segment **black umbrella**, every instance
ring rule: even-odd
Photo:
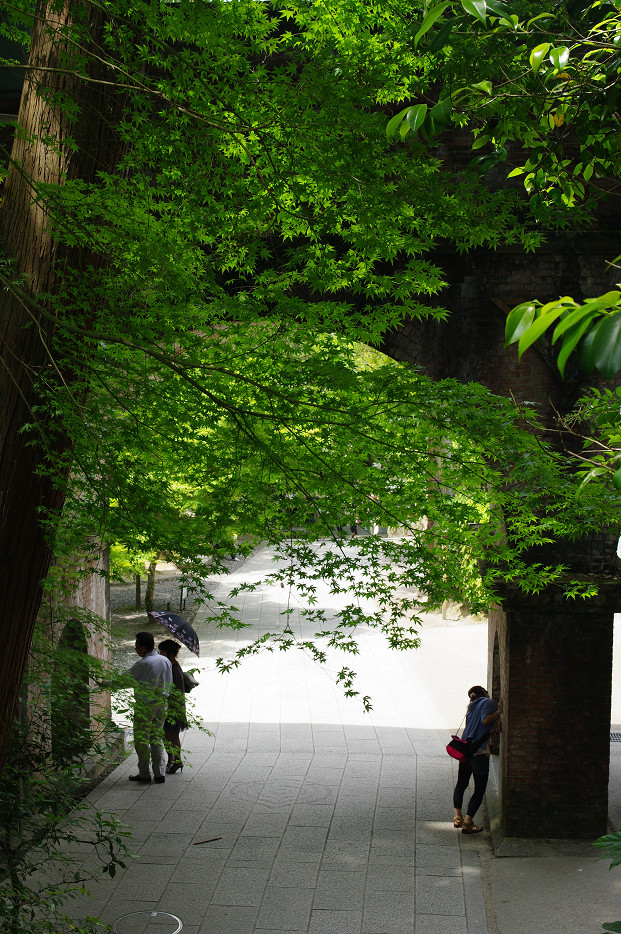
[[[187,647],[191,651],[199,657],[199,642],[197,634],[191,625],[182,617],[175,613],[167,611],[149,611],[148,616],[156,622],[164,626],[167,630]]]

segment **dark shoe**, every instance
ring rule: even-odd
[[[135,775],[133,776],[129,776],[129,780],[133,782],[144,783],[144,784],[151,783],[151,777],[146,778],[139,775]]]
[[[482,832],[485,829],[481,826],[477,826],[472,823],[464,823],[462,827],[462,834],[474,834]]]
[[[161,784],[165,782],[165,777],[163,776],[157,776],[153,778],[154,783],[156,783]]]
[[[174,774],[178,771],[183,771],[183,764],[178,762],[170,766],[166,769],[167,774]]]

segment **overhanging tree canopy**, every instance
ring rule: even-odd
[[[0,550],[3,652],[0,705],[8,725],[51,551],[75,548],[77,531],[167,546],[197,575],[206,536],[217,541],[233,500],[245,529],[276,541],[297,529],[288,557],[297,577],[346,575],[356,563],[368,569],[361,592],[379,598],[386,630],[394,643],[409,644],[411,602],[391,599],[397,581],[425,590],[435,602],[473,578],[462,567],[483,555],[533,587],[555,573],[549,568],[528,571],[519,553],[528,544],[598,526],[605,503],[576,504],[560,463],[520,426],[512,409],[475,387],[433,386],[398,365],[364,372],[352,364],[352,340],[372,343],[404,316],[444,315],[436,300],[443,274],[427,257],[437,238],[454,239],[460,247],[541,239],[539,228],[515,213],[516,195],[486,190],[476,175],[453,175],[421,145],[405,151],[386,142],[384,104],[436,86],[438,65],[410,44],[410,6],[348,3],[270,5],[249,0],[227,3],[40,3],[33,13],[2,2],[14,34],[20,23],[33,32],[26,81],[0,218],[5,254],[0,273],[3,289],[0,462],[3,522]],[[345,552],[319,551],[295,544],[314,514],[320,534],[351,513],[414,526],[424,515],[435,524],[401,545],[362,544],[366,565]],[[505,471],[516,471],[522,482],[507,491]],[[353,610],[341,620],[343,633],[361,617]],[[74,494],[58,524],[71,473]],[[505,531],[491,513],[505,512]]]

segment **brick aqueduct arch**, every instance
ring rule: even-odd
[[[621,578],[617,577],[617,535],[602,531],[600,537],[538,550],[532,559],[563,561],[571,571],[601,584],[599,597],[577,602],[564,600],[558,586],[529,597],[507,587],[502,596],[502,606],[489,609],[488,686],[504,698],[498,791],[487,797],[497,854],[517,852],[513,838],[581,838],[591,840],[607,831],[613,622],[614,611],[621,611]],[[495,393],[534,403],[547,424],[553,424],[555,412],[566,413],[588,382],[577,366],[565,383],[559,377],[550,348],[530,350],[518,364],[516,348],[504,349],[505,312],[528,297],[546,301],[567,293],[577,299],[600,294],[614,287],[618,272],[606,264],[621,252],[618,219],[601,217],[598,232],[553,238],[533,255],[517,249],[479,250],[462,257],[448,252],[434,257],[446,272],[449,285],[440,298],[451,313],[446,321],[407,322],[385,337],[381,350],[392,358],[414,365],[432,377],[479,382]]]

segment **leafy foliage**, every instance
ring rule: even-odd
[[[539,241],[541,233],[510,191],[489,191],[475,174],[453,173],[424,147],[395,148],[386,140],[384,106],[410,97],[435,94],[444,62],[427,51],[441,15],[421,33],[410,4],[287,3],[238,2],[98,3],[107,16],[103,49],[91,49],[87,21],[77,16],[70,29],[71,72],[82,89],[89,87],[88,57],[105,55],[110,67],[110,94],[124,101],[118,131],[125,148],[119,168],[103,167],[95,182],[60,177],[57,185],[33,184],[58,244],[93,249],[107,260],[99,267],[64,268],[55,294],[32,296],[9,257],[0,267],[0,281],[36,321],[54,323],[47,366],[37,372],[39,400],[23,433],[46,446],[56,431],[69,439],[66,456],[49,456],[43,469],[59,487],[71,476],[63,521],[47,516],[49,537],[59,555],[85,554],[94,538],[116,542],[133,552],[159,552],[177,561],[196,591],[229,551],[234,533],[281,544],[285,570],[277,573],[313,595],[313,577],[349,581],[352,599],[338,619],[334,640],[354,651],[354,626],[366,620],[382,628],[393,645],[416,643],[416,610],[457,596],[481,603],[493,596],[495,579],[509,576],[531,591],[563,577],[563,568],[530,565],[524,556],[528,546],[597,529],[604,522],[609,499],[574,498],[574,483],[557,456],[523,428],[523,413],[474,385],[435,384],[397,363],[369,368],[356,363],[356,341],[372,345],[404,319],[446,315],[438,305],[443,273],[429,258],[434,245],[447,238],[463,249],[483,244]],[[353,519],[403,529],[402,541],[361,540],[345,549],[337,528]],[[480,51],[462,41],[455,73],[467,72]],[[464,14],[486,22],[487,6],[469,1]],[[218,623],[239,624],[221,607],[213,608]],[[441,123],[445,114],[443,97],[428,110]],[[475,578],[479,561],[489,569],[483,590]],[[76,102],[53,101],[77,121]],[[369,616],[362,608],[372,596],[380,608]],[[394,591],[416,587],[416,593],[400,599]],[[291,640],[286,620],[279,645]]]
[[[605,854],[600,858],[612,857],[609,869],[621,865],[621,831],[617,831],[601,837],[594,841],[594,845],[604,850]],[[603,923],[603,931],[612,934],[621,934],[621,920],[617,922]]]
[[[520,177],[534,206],[574,207],[589,195],[588,187],[604,178],[617,178],[621,164],[617,122],[621,34],[621,14],[617,3],[580,0],[568,4],[508,2],[502,0],[446,1],[427,5],[413,44],[451,68],[451,78],[443,81],[439,100],[432,109],[418,102],[405,108],[388,123],[387,133],[405,138],[411,129],[430,141],[450,125],[472,128],[474,135],[473,150],[478,152],[471,165],[484,173],[508,163],[507,178]],[[469,75],[458,66],[475,47],[479,57],[468,59]],[[511,168],[511,163],[525,156],[526,160]]]
[[[506,345],[518,342],[519,357],[553,325],[556,325],[550,342],[562,341],[557,363],[560,371],[563,376],[570,353],[576,350],[582,367],[590,374],[597,368],[604,378],[611,379],[621,368],[621,341],[620,337],[621,321],[621,291],[613,290],[603,295],[578,303],[568,295],[544,304],[536,301],[522,303],[512,310],[507,319],[506,328]]]
[[[128,833],[113,815],[101,812],[81,797],[89,784],[84,768],[94,757],[104,754],[110,725],[105,716],[81,719],[80,710],[89,710],[89,674],[101,681],[103,673],[97,662],[67,641],[51,646],[48,634],[38,630],[23,694],[29,698],[27,715],[14,723],[8,758],[0,784],[0,920],[6,934],[62,934],[69,930],[90,934],[104,928],[94,917],[75,922],[62,909],[68,899],[86,893],[88,882],[103,873],[114,876],[117,868],[126,866]],[[86,621],[85,614],[71,607],[67,624],[77,626]]]

